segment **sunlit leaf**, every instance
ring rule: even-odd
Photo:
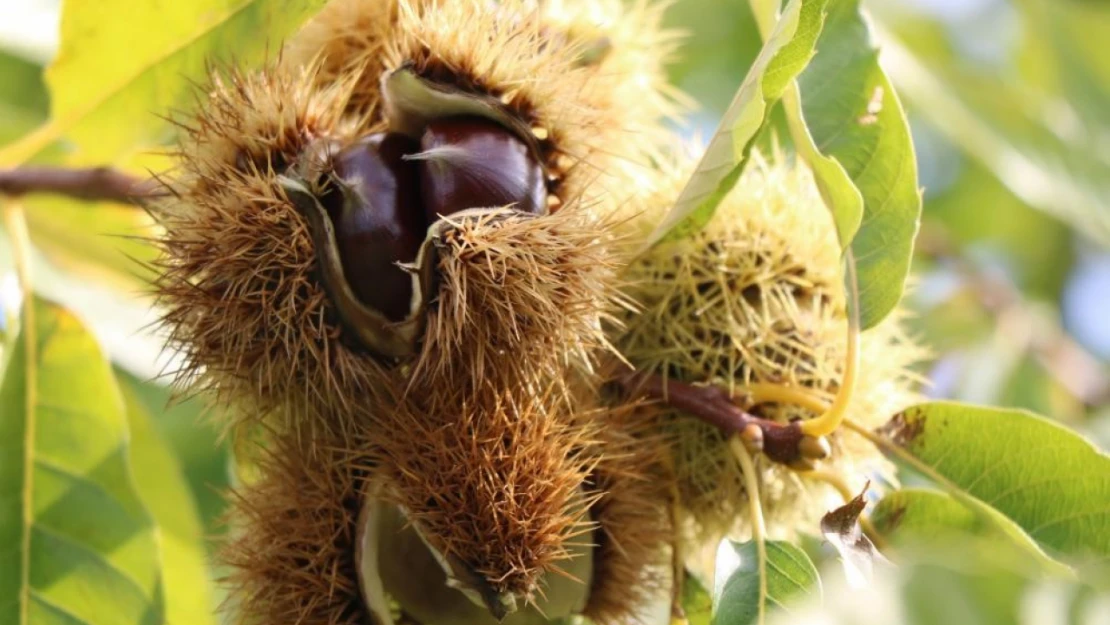
[[[42,68],[36,64],[4,51],[0,49],[0,76],[4,76],[0,83],[0,145],[12,140],[33,128],[46,119],[49,103],[42,77]]]
[[[970,535],[984,535],[997,533],[997,528],[980,515],[943,491],[924,488],[907,488],[894,491],[882,498],[872,512],[871,519],[878,531],[884,536],[896,542],[959,533]]]
[[[871,518],[878,532],[896,544],[921,544],[946,538],[978,536],[988,538],[998,543],[1005,540],[1011,549],[1017,549],[1044,569],[1069,574],[1070,569],[1049,557],[1029,534],[1012,520],[997,510],[979,500],[961,493],[950,494],[932,489],[914,488],[894,491],[882,499],[875,508]]]
[[[1010,519],[1040,545],[1057,554],[1110,557],[1110,469],[1110,458],[1072,431],[1056,423],[1024,411],[981,407],[945,402],[918,405],[897,415],[883,430],[883,434],[912,461],[911,465],[940,483],[957,499],[978,509],[988,508]]]
[[[816,45],[817,53],[798,78],[799,102],[794,102],[792,93],[785,101],[800,154],[810,163],[824,200],[833,213],[842,244],[851,243],[858,273],[861,328],[866,329],[881,321],[900,300],[908,271],[922,206],[918,185],[916,159],[905,115],[896,94],[878,62],[878,50],[857,0],[832,0],[824,26]]]
[[[161,438],[167,442],[180,465],[209,534],[225,529],[219,519],[225,512],[227,503],[223,495],[228,486],[228,472],[229,452],[227,442],[221,440],[215,424],[217,416],[212,412],[225,409],[209,405],[201,398],[173,398],[170,388],[151,381],[142,381],[117,367],[116,374],[127,397],[137,399],[147,414],[156,415],[154,421]]]
[[[681,604],[689,625],[710,625],[712,617],[713,598],[707,588],[694,576],[687,572],[683,582]]]
[[[82,277],[98,279],[104,278],[128,289],[121,297],[133,297],[141,292],[140,282],[154,275],[147,264],[157,258],[157,249],[146,240],[154,236],[153,222],[145,212],[134,207],[107,203],[87,203],[57,196],[40,195],[26,197],[26,217],[33,241],[60,267]]]
[[[756,542],[738,543],[726,540],[718,547],[715,580],[713,618],[713,625],[745,625],[759,622],[760,611],[783,610],[788,611],[791,603],[810,597],[820,597],[821,588],[818,573],[807,555],[799,547],[786,542],[766,541],[766,595],[761,595],[760,571]]]
[[[156,526],[141,499],[129,466],[130,450],[127,415],[109,363],[77,319],[53,304],[37,300],[32,307],[33,319],[25,318],[0,382],[0,503],[4,510],[0,524],[0,623],[146,624],[162,622],[164,601],[161,554]]]
[[[710,219],[719,204],[739,179],[748,161],[752,145],[766,122],[773,103],[779,99],[789,82],[802,71],[813,54],[813,48],[822,27],[826,0],[790,0],[740,87],[691,177],[671,210],[652,235],[650,242],[654,244],[664,238],[680,238],[703,227]]]
[[[1110,606],[1105,593],[1106,571],[1093,569],[1081,578],[1069,578],[1047,575],[1010,543],[978,537],[947,534],[899,547],[898,567],[876,578],[867,588],[855,588],[833,575],[825,575],[825,601],[797,607],[794,613],[770,620],[775,625],[813,623],[853,625],[887,625],[893,623],[924,625],[1047,623],[1074,623],[1078,625],[1096,625]]]
[[[63,136],[76,146],[75,161],[98,164],[116,161],[119,157],[163,138],[169,128],[158,116],[187,105],[195,88],[189,82],[204,80],[207,63],[232,61],[243,64],[256,63],[266,51],[277,52],[286,36],[323,4],[323,0],[197,0],[186,2],[133,2],[126,0],[100,0],[96,2],[64,2],[60,48],[46,75],[51,94],[51,120],[43,127],[0,152],[0,166],[9,166],[23,162]]]
[[[193,498],[180,466],[169,447],[156,430],[150,416],[135,393],[125,385],[123,390],[131,438],[131,461],[136,486],[144,503],[159,526],[163,559],[163,574],[166,622],[196,625],[211,625],[215,623],[213,600],[206,565],[206,552],[203,538],[204,534]]]

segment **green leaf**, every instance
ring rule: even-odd
[[[162,622],[164,606],[160,550],[155,524],[140,499],[129,465],[129,435],[124,403],[104,355],[76,318],[56,305],[35,300],[7,363],[0,386],[0,506],[6,512],[0,516],[0,622],[22,625],[41,623],[152,625]]]
[[[997,528],[980,515],[943,491],[925,488],[906,488],[891,492],[881,499],[872,512],[871,520],[879,533],[897,543],[933,538],[944,534],[967,535],[997,535]]]
[[[752,146],[767,121],[772,105],[780,98],[786,87],[809,62],[824,20],[824,9],[828,0],[791,0],[746,76],[690,179],[680,194],[674,206],[650,238],[649,243],[654,244],[666,238],[681,238],[702,228],[711,218],[720,202],[736,184],[748,162]]]
[[[0,50],[0,76],[5,77],[0,83],[0,145],[13,140],[45,120],[49,103],[42,77],[42,67],[15,55]]]
[[[165,593],[165,621],[170,624],[211,625],[215,623],[215,608],[209,583],[203,532],[195,503],[181,468],[169,447],[154,428],[153,422],[136,393],[124,385],[123,391],[131,437],[131,460],[136,487],[145,504],[159,526],[163,559],[163,577]]]
[[[858,273],[861,328],[866,329],[880,322],[900,300],[908,271],[922,206],[918,185],[916,159],[906,118],[898,97],[878,62],[878,50],[857,0],[832,0],[817,46],[817,53],[798,78],[799,101],[791,91],[784,99],[794,138],[801,155],[809,162],[824,200],[833,213],[842,245],[851,245]]]
[[[876,576],[875,583],[866,588],[853,588],[834,574],[825,576],[826,590],[824,604],[800,607],[787,618],[772,621],[778,623],[819,623],[853,625],[899,623],[910,625],[927,625],[1039,623],[1097,623],[1106,610],[1105,571],[1089,570],[1081,579],[1050,576],[1032,566],[1024,554],[1005,542],[967,536],[945,535],[914,546],[900,546],[898,568],[888,575]]]
[[[714,596],[713,625],[745,625],[758,622],[761,606],[769,612],[770,608],[787,609],[790,603],[810,597],[819,598],[821,590],[817,571],[808,556],[799,548],[787,542],[772,541],[766,542],[766,583],[767,595],[761,597],[757,547],[756,542],[738,543],[725,540],[718,548]]]
[[[712,617],[713,600],[708,590],[697,577],[686,571],[682,588],[682,594],[681,603],[688,625],[710,625]]]
[[[258,62],[265,52],[279,50],[282,40],[323,4],[324,0],[195,0],[187,2],[132,2],[128,0],[102,0],[95,2],[64,2],[60,48],[46,75],[52,97],[51,122],[0,152],[0,167],[21,164],[58,139],[66,136],[78,149],[74,162],[101,164],[117,161],[119,157],[164,138],[169,126],[158,117],[187,104],[195,89],[189,81],[204,81],[207,63],[232,61],[247,65]]]
[[[215,424],[220,419],[210,411],[223,410],[195,397],[184,398],[174,397],[169,387],[150,381],[143,382],[117,366],[116,375],[127,397],[135,397],[147,414],[156,415],[154,422],[161,439],[167,441],[172,448],[171,452],[182,468],[208,535],[224,531],[226,527],[219,520],[226,511],[227,503],[223,493],[229,486],[228,477],[229,449],[226,441],[222,440]]]
[[[1011,520],[1039,544],[1059,554],[1110,558],[1110,458],[1077,434],[1056,423],[1024,411],[970,406],[945,401],[915,406],[898,415],[882,429],[892,449],[900,450],[911,465],[949,490],[954,497],[973,508],[993,510]]]
[[[882,499],[873,511],[872,520],[877,530],[895,543],[912,545],[929,544],[946,537],[954,539],[978,536],[1000,543],[1006,541],[1010,549],[1020,550],[1029,561],[1038,563],[1042,569],[1070,576],[1071,569],[1046,555],[1039,545],[1016,523],[995,509],[978,500],[962,494],[953,495],[930,489],[917,488],[894,491]]]

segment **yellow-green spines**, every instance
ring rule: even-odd
[[[636,368],[682,382],[717,385],[730,391],[741,405],[749,404],[745,388],[761,382],[804,391],[828,403],[837,393],[844,371],[847,324],[839,248],[830,218],[807,169],[775,159],[769,162],[756,155],[750,168],[704,230],[682,240],[664,242],[631,263],[626,273],[627,294],[640,310],[624,318],[626,327],[615,343]],[[691,416],[664,410],[657,423],[669,441],[679,494],[699,537],[714,538],[731,531],[746,531],[747,496],[740,468],[721,431]],[[914,400],[914,378],[908,367],[922,357],[922,350],[905,336],[897,314],[861,336],[861,369],[848,417],[868,427],[877,425]],[[773,534],[815,528],[817,518],[829,508],[830,489],[818,480],[761,457],[758,462],[764,510]],[[854,435],[840,431],[831,437],[832,455],[818,467],[842,477],[853,488],[860,488],[868,476],[887,467],[879,453]],[[784,423],[818,416],[811,410],[792,402],[766,401],[749,406],[751,414]],[[677,194],[677,184],[651,201],[640,221],[646,233]]]

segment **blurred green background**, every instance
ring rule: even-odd
[[[930,381],[929,395],[1029,409],[1061,420],[1110,449],[1110,45],[1110,3],[1093,0],[879,0],[869,3],[884,50],[882,61],[908,108],[918,156],[925,206],[909,303],[913,327],[934,350],[935,359],[922,372]],[[156,318],[143,292],[143,272],[132,259],[151,259],[151,247],[126,237],[144,232],[144,216],[131,209],[36,197],[28,202],[37,289],[74,310],[90,325],[178,453],[210,533],[220,532],[221,490],[227,486],[229,457],[196,401],[170,403],[164,372],[174,370],[173,355],[161,352],[159,337],[148,328]],[[673,82],[700,104],[680,130],[691,137],[709,137],[761,43],[746,1],[675,0],[667,13],[669,25],[690,35],[671,67]],[[4,0],[0,13],[0,146],[23,135],[47,119],[49,103],[41,74],[57,48],[59,0]],[[19,296],[8,241],[0,236],[0,323],[10,323]],[[770,140],[789,141],[781,122]]]

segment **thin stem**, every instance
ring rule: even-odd
[[[748,397],[753,405],[764,403],[792,404],[800,406],[820,415],[829,409],[829,404],[807,388],[801,387],[793,387],[772,383],[754,383],[739,388],[739,393]]]
[[[9,234],[13,250],[16,273],[23,297],[23,305],[26,314],[30,314],[30,309],[32,293],[30,270],[31,244],[21,203],[11,198],[5,198],[0,194],[0,199],[7,199],[3,212],[5,226]]]
[[[110,201],[128,204],[137,204],[166,195],[166,191],[154,179],[141,179],[109,167],[81,168],[75,169],[47,167],[21,167],[12,169],[0,170],[0,194],[18,196],[33,193],[44,193],[57,194],[89,201]]]
[[[672,574],[673,578],[672,591],[672,622],[680,618],[685,621],[685,615],[682,604],[685,582],[685,556],[681,534],[683,521],[683,515],[676,483],[672,481],[670,488],[672,499],[671,514],[672,529],[674,537],[672,547]]]
[[[740,464],[745,480],[745,486],[748,495],[750,519],[752,528],[752,540],[756,543],[759,586],[758,616],[757,623],[761,625],[765,622],[766,598],[768,594],[766,569],[767,557],[765,540],[766,531],[759,493],[758,477],[755,471],[754,462],[750,453],[738,437],[734,436],[729,439],[730,448]]]
[[[783,464],[792,465],[800,460],[824,458],[826,454],[810,445],[801,446],[805,437],[799,426],[800,422],[780,423],[749,414],[736,405],[727,390],[713,386],[698,386],[674,380],[665,380],[659,376],[626,369],[624,373],[617,376],[614,381],[630,395],[638,394],[659,400],[682,412],[696,417],[730,435],[738,434],[745,443],[757,451],[762,451],[769,459]]]
[[[846,299],[848,310],[847,344],[843,377],[837,395],[828,410],[816,418],[801,422],[800,426],[803,433],[815,437],[826,436],[835,432],[844,420],[854,393],[859,367],[859,343],[860,329],[858,287],[854,257],[850,249],[845,251],[846,284],[848,292]]]
[[[24,595],[20,600],[20,624],[29,622],[28,607],[30,603],[30,581],[31,531],[34,520],[33,478],[34,474],[35,407],[37,403],[37,343],[30,261],[31,247],[22,205],[16,201],[10,199],[3,211],[4,222],[12,244],[17,275],[22,294],[23,317],[20,332],[23,338],[25,358],[24,377],[25,398],[24,407],[24,447],[22,496],[21,571],[21,591]]]
[[[762,40],[766,41],[775,25],[777,21],[781,2],[778,0],[750,0],[749,4]]]

